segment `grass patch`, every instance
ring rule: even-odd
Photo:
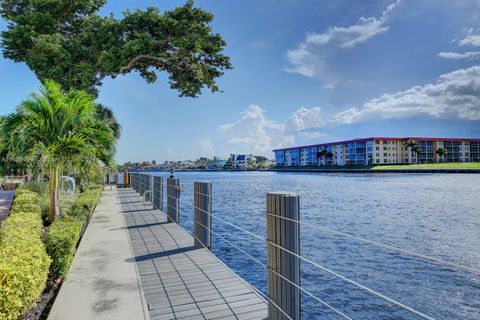
[[[413,169],[417,170],[426,169],[424,170],[445,169],[480,169],[480,162],[470,162],[468,163],[445,163],[423,164],[401,165],[385,165],[373,167],[371,170],[409,170]]]

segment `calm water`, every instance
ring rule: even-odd
[[[265,238],[265,196],[268,191],[296,191],[301,197],[301,220],[456,263],[480,269],[480,175],[350,174],[314,174],[259,172],[197,172],[193,173],[177,173],[186,190],[181,197],[182,201],[193,203],[193,181],[211,181],[213,185],[213,213]],[[307,226],[301,225],[301,254],[308,259],[437,319],[480,319],[480,274],[456,269],[348,239]],[[302,286],[331,305],[355,319],[421,319],[415,315],[368,293],[303,261],[301,266]],[[266,291],[266,270],[214,234],[213,239],[213,252],[241,276],[262,291]],[[213,219],[213,230],[266,264],[266,243]],[[340,317],[316,301],[302,294],[302,319],[339,319]],[[181,202],[181,225],[192,231],[193,207]],[[154,173],[165,177],[167,173]]]

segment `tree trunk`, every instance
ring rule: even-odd
[[[58,202],[58,167],[54,165],[50,170],[50,200],[49,215],[48,219],[50,223],[50,224],[54,222],[56,218],[59,213]]]

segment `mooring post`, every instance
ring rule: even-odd
[[[149,201],[153,203],[153,176],[148,174],[146,174],[146,181],[147,181],[145,193],[145,201]]]
[[[142,190],[141,194],[144,198],[145,201],[145,193],[148,189],[148,176],[146,174],[142,174]]]
[[[162,211],[163,209],[163,178],[159,176],[154,176],[153,179],[153,194],[152,192],[153,204],[154,208],[155,208]]]
[[[194,248],[203,248],[205,247],[211,250],[211,237],[212,221],[211,217],[212,205],[212,186],[211,182],[194,182]]]
[[[138,193],[138,178],[136,173],[132,173],[131,176],[132,181],[130,182],[132,182],[132,186],[133,190],[137,191]]]
[[[138,187],[138,191],[141,197],[143,194],[143,174],[138,174],[138,180],[139,182]]]
[[[168,205],[167,211],[168,221],[173,222],[180,223],[179,205],[180,191],[180,186],[179,179],[170,177],[171,178],[167,178],[167,207]]]
[[[273,320],[281,319],[282,320],[287,319],[300,320],[300,260],[298,256],[300,255],[300,224],[294,221],[300,221],[299,197],[296,193],[286,192],[269,192],[266,198],[267,224],[267,240],[268,272],[268,294],[271,300],[268,306],[268,319]]]

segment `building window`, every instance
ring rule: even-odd
[[[389,161],[386,159],[384,159],[384,163],[387,163]]]
[[[384,153],[383,156],[386,157],[387,157],[387,153]]]
[[[380,157],[380,154],[378,153],[376,153],[376,157]]]
[[[376,163],[380,163],[380,159],[376,159]]]
[[[379,144],[381,142],[379,140],[375,140],[375,144]]]

